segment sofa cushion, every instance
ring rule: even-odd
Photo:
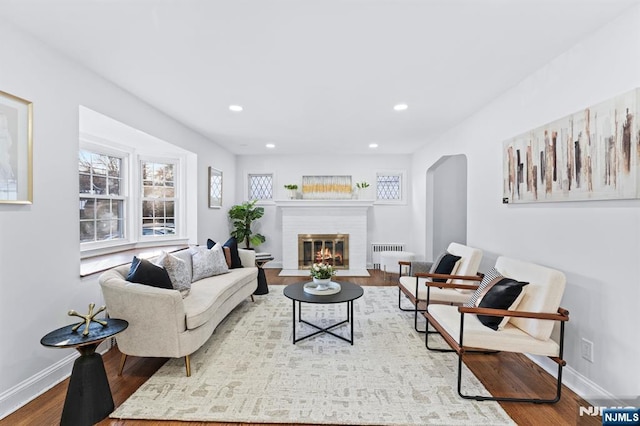
[[[222,246],[225,258],[228,268],[231,268],[233,263],[232,261],[231,254],[231,249],[228,245],[224,245]],[[207,239],[207,248],[212,249],[217,243],[211,239]],[[236,245],[236,253],[237,251],[237,243]],[[242,265],[241,261],[240,264]]]
[[[231,260],[231,264],[230,269],[242,268],[243,266],[240,257],[238,253],[238,246],[237,241],[235,237],[230,237],[224,244],[224,246],[229,247],[230,251]]]
[[[162,267],[155,265],[151,262],[145,259],[141,259],[135,256],[134,255],[129,272],[126,278],[127,281],[135,283],[148,285],[159,288],[172,289],[172,284],[169,276],[166,270]]]
[[[189,293],[191,286],[191,278],[190,269],[187,265],[186,261],[178,257],[164,251],[156,261],[156,264],[165,268],[171,280],[173,288],[181,293],[183,297],[186,297]],[[187,250],[187,254],[190,256]],[[189,259],[189,264],[191,263]]]
[[[255,281],[258,271],[256,267],[240,268],[230,270],[229,273],[203,279],[193,283],[191,287],[191,291],[188,297],[183,300],[186,317],[186,325],[187,329],[194,329],[204,324],[210,320],[220,306],[241,287]]]
[[[224,255],[222,246],[220,244],[216,244],[210,250],[203,246],[190,249],[192,256],[192,268],[193,270],[192,283],[201,279],[228,272],[228,267]]]
[[[524,287],[529,284],[526,282],[520,282],[509,278],[497,277],[487,285],[476,302],[476,305],[481,308],[487,308],[511,310],[516,309],[524,294]],[[511,317],[481,315],[477,315],[480,322],[491,329],[502,330]]]

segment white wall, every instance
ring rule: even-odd
[[[371,155],[343,156],[338,153],[322,154],[310,156],[287,155],[239,156],[237,162],[237,186],[236,199],[245,200],[247,196],[246,177],[248,173],[274,173],[274,199],[289,199],[289,192],[284,188],[284,184],[297,184],[301,191],[302,175],[351,175],[353,183],[365,180],[370,183],[370,198],[375,197],[376,172],[406,170],[406,176],[410,177],[411,160],[409,155],[393,155],[377,156]],[[368,244],[374,242],[409,243],[412,230],[410,224],[411,185],[407,182],[407,203],[400,205],[389,205],[375,204],[368,216]],[[259,232],[266,236],[267,240],[264,244],[258,247],[258,251],[267,251],[273,254],[276,259],[266,267],[279,267],[282,258],[281,227],[281,214],[278,208],[272,204],[264,203],[265,215],[259,222]],[[410,244],[407,249],[412,250]]]
[[[40,345],[40,338],[49,331],[72,322],[66,313],[71,308],[84,312],[90,302],[101,302],[100,291],[93,280],[80,281],[77,160],[79,104],[85,106],[182,148],[198,154],[198,185],[189,189],[189,196],[198,197],[198,242],[203,243],[208,235],[226,231],[226,210],[235,200],[226,197],[224,209],[210,210],[207,206],[207,166],[214,165],[225,172],[224,194],[234,194],[235,156],[120,89],[78,66],[4,21],[0,21],[0,55],[3,59],[0,68],[0,90],[32,101],[34,106],[34,203],[26,206],[0,205],[0,343],[0,414],[0,418],[25,400],[46,389],[52,381],[70,371],[69,357],[73,351],[48,349]]]
[[[435,140],[414,156],[413,167],[415,207],[414,224],[417,246],[425,243],[424,213],[418,207],[424,205],[425,171],[442,156],[463,153],[468,157],[468,244],[484,249],[483,269],[490,267],[498,255],[506,255],[539,263],[564,271],[568,280],[563,305],[571,314],[566,333],[567,382],[586,397],[603,396],[622,398],[640,395],[640,365],[635,360],[640,358],[640,342],[637,338],[639,289],[640,221],[640,201],[601,201],[502,205],[502,142],[511,137],[640,86],[640,7],[636,7],[549,63],[452,130]],[[595,361],[591,363],[581,358],[579,342],[582,337],[594,342]]]

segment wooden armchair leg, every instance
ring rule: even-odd
[[[251,301],[254,302],[255,302],[254,295],[253,294],[249,297],[251,297]]]
[[[122,376],[123,371],[127,356],[126,354],[121,354],[120,364],[119,365],[118,376]]]
[[[185,356],[186,375],[188,377],[192,376],[191,375],[190,354]]]

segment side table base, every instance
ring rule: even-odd
[[[82,354],[74,363],[70,379],[60,424],[77,426],[92,425],[107,417],[114,409],[114,404],[106,373],[101,355],[97,353]]]

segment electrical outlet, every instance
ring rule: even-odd
[[[590,341],[586,339],[582,338],[581,341],[581,357],[590,362],[594,362],[593,351],[593,342]]]

